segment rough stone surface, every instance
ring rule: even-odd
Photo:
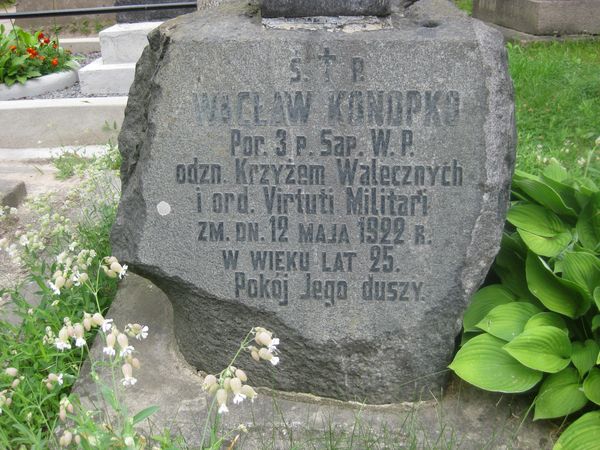
[[[23,181],[7,180],[2,179],[0,182],[0,206],[5,206],[17,208],[25,198],[27,194],[25,183]]]
[[[447,390],[435,392],[437,400],[397,403],[378,406],[332,400],[320,397],[261,389],[255,403],[245,402],[238,406],[230,405],[230,412],[224,415],[224,433],[244,423],[250,431],[241,435],[240,449],[257,449],[324,448],[326,436],[335,442],[335,448],[351,448],[355,449],[378,448],[458,448],[462,450],[499,449],[518,449],[545,450],[551,448],[557,425],[547,421],[531,422],[531,414],[521,425],[532,398],[509,396],[481,391],[454,379]],[[140,323],[150,327],[147,340],[133,342],[142,367],[133,374],[138,380],[135,386],[126,389],[120,396],[131,414],[153,405],[159,406],[159,411],[152,418],[154,433],[164,427],[184,437],[189,447],[195,448],[199,445],[200,435],[211,401],[201,389],[202,376],[181,357],[174,333],[172,306],[164,293],[147,279],[130,274],[123,281],[107,316],[122,330],[127,323]],[[87,406],[91,400],[96,405],[101,404],[96,386],[89,376],[89,360],[102,360],[102,340],[99,336],[73,390]],[[283,359],[273,374],[277,378],[290,369],[291,360]],[[256,368],[261,365],[252,361],[243,366],[252,385]],[[353,446],[341,438],[349,437],[354,432]],[[103,382],[112,383],[110,376],[104,374]],[[363,441],[370,438],[370,444]]]
[[[497,251],[506,210],[515,149],[513,94],[501,34],[459,13],[444,17],[435,11],[450,7],[446,1],[420,0],[401,14],[391,15],[392,29],[351,33],[319,31],[268,30],[262,27],[257,5],[234,0],[200,14],[184,16],[166,23],[150,35],[150,45],[139,60],[118,145],[123,155],[123,194],[112,236],[114,253],[134,270],[153,280],[173,301],[176,333],[182,354],[194,367],[214,373],[226,365],[244,330],[262,324],[286,340],[281,350],[287,368],[273,381],[269,368],[256,369],[255,383],[289,391],[377,403],[417,398],[444,386],[463,312],[472,293],[481,283]],[[375,143],[386,141],[389,130],[388,152]],[[343,176],[356,166],[356,177]]]
[[[595,0],[473,0],[473,16],[486,21],[534,35],[592,34],[600,34],[600,2]]]
[[[331,0],[327,1],[319,0],[262,0],[262,13],[263,17],[296,17],[319,16],[353,16],[370,15],[379,16],[391,14],[391,0]]]

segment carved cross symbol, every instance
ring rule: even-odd
[[[332,63],[336,60],[336,56],[331,54],[330,55],[330,51],[329,47],[325,47],[323,55],[319,55],[319,59],[322,60],[325,64],[325,80],[328,82],[332,81],[331,80],[330,67]]]

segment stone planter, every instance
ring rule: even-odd
[[[16,83],[8,88],[5,84],[0,84],[0,101],[5,100],[9,100],[40,95],[53,91],[63,89],[73,85],[78,81],[78,74],[77,70],[69,70],[67,71],[57,72],[40,77],[31,79],[24,84]]]

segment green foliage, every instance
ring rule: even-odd
[[[473,10],[473,0],[454,0],[454,4],[455,3],[457,7],[471,15]]]
[[[77,67],[71,56],[70,52],[60,47],[56,38],[52,39],[40,32],[30,34],[18,26],[14,26],[11,31],[5,34],[5,27],[0,24],[0,82],[10,86],[17,82],[23,84],[29,79],[56,72],[73,69]]]
[[[33,199],[24,208],[30,209],[36,219],[33,224],[16,227],[15,244],[10,243],[12,236],[7,233],[8,242],[0,243],[0,252],[8,251],[8,256],[17,259],[29,272],[28,281],[33,282],[32,294],[25,296],[20,286],[0,291],[0,295],[9,294],[15,307],[15,311],[21,322],[19,327],[0,319],[0,391],[11,398],[10,406],[0,404],[0,448],[18,448],[21,444],[29,448],[57,448],[56,435],[61,407],[79,374],[80,367],[89,352],[86,346],[63,352],[54,345],[55,334],[65,325],[65,318],[81,321],[84,311],[105,313],[116,292],[117,279],[94,275],[100,272],[101,256],[111,254],[109,231],[116,213],[116,201],[118,192],[107,182],[116,175],[107,176],[107,171],[119,159],[114,148],[105,156],[97,158],[87,169],[80,183],[67,194],[66,200],[57,200],[50,196]],[[49,281],[54,279],[58,270],[65,270],[59,261],[67,257],[77,262],[77,254],[84,249],[92,249],[98,254],[90,259],[86,269],[94,283],[93,289],[86,289],[84,285],[63,288],[59,294],[53,291]],[[18,368],[18,383],[3,373],[5,367]],[[47,385],[49,374],[62,374],[61,381]],[[95,331],[91,330],[84,335],[88,344],[94,340]],[[30,304],[33,292],[40,299],[39,305]]]
[[[493,266],[493,271],[499,282],[483,288],[475,294],[464,318],[465,337],[469,338],[459,351],[450,367],[459,376],[470,383],[490,391],[518,393],[537,388],[534,419],[557,418],[600,405],[600,232],[600,190],[590,178],[572,176],[556,163],[551,163],[539,177],[517,171],[513,181],[513,197],[499,254]],[[584,448],[599,433],[600,421],[595,412],[584,416],[569,427],[554,448]],[[576,441],[581,446],[570,446]]]

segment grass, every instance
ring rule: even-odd
[[[537,173],[544,167],[551,158],[556,158],[571,172],[580,172],[594,146],[594,141],[600,134],[600,40],[521,44],[508,44],[510,71],[514,82],[516,98],[516,112],[519,138],[517,164],[518,168],[528,172]],[[592,166],[597,169],[598,155],[592,155]]]
[[[454,2],[458,8],[465,11],[470,15],[472,14],[473,8],[473,0],[454,0]]]
[[[538,174],[553,157],[571,172],[580,174],[590,158],[592,172],[598,172],[598,154],[590,155],[594,147],[594,141],[600,134],[600,39],[561,42],[507,43],[510,72],[514,82],[517,124],[518,128],[518,148],[517,167],[522,170]],[[459,8],[471,14],[474,0],[453,0]]]

